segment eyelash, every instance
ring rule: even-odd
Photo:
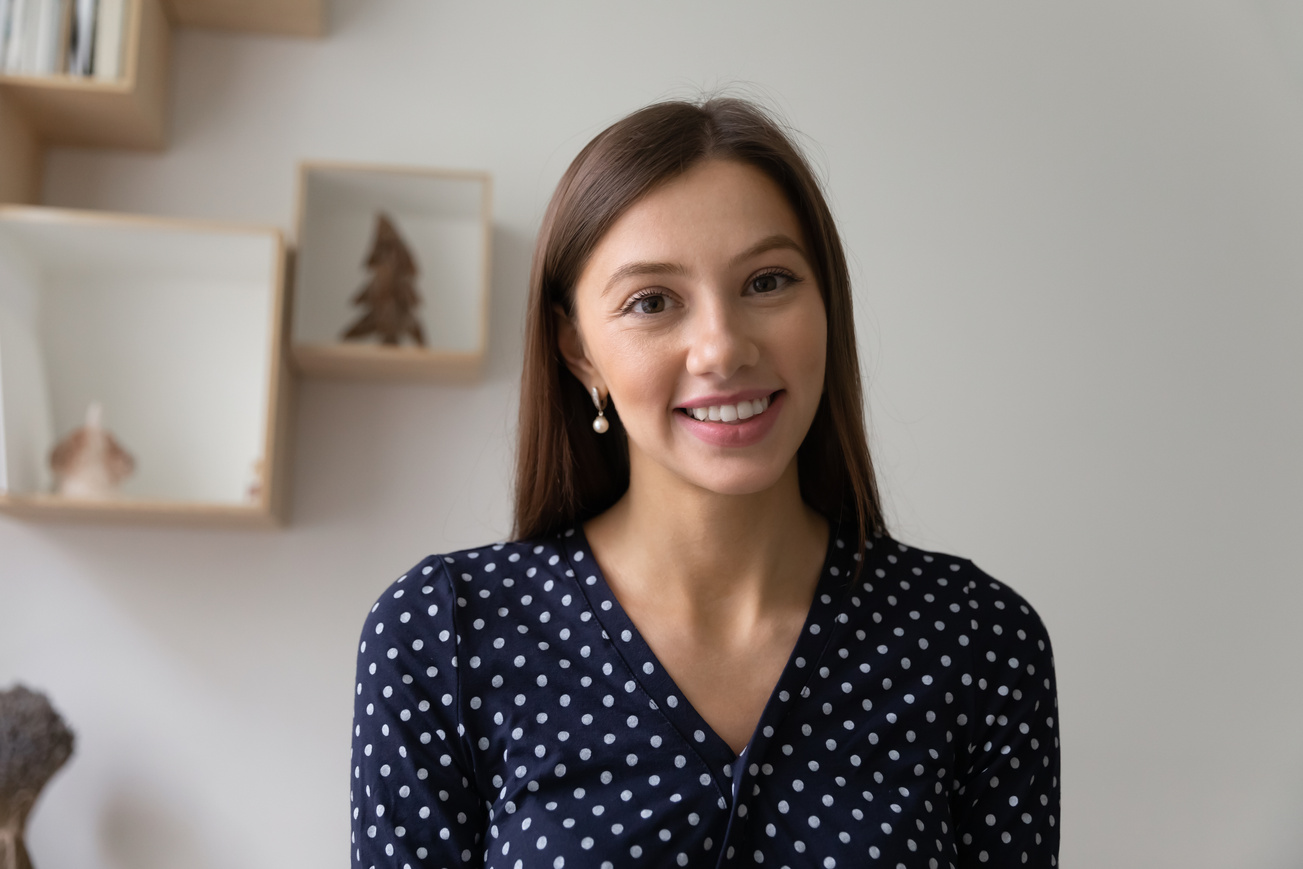
[[[636,305],[643,300],[656,297],[663,297],[667,295],[662,291],[651,288],[637,291],[634,295],[630,297],[621,310],[621,314],[638,314],[635,310]],[[773,268],[754,275],[746,282],[748,287],[761,278],[772,276],[784,278],[789,285],[798,283],[802,280],[784,268]],[[770,291],[770,293],[780,291],[782,287],[778,290]],[[655,316],[650,314],[644,316]]]
[[[771,276],[784,277],[789,285],[798,283],[802,280],[786,269],[775,267],[752,276],[747,282],[748,287],[760,278]]]
[[[662,297],[666,294],[661,291],[653,289],[640,290],[630,297],[621,310],[621,314],[638,314],[634,309],[639,302],[645,299],[657,297]]]

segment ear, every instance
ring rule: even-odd
[[[577,325],[564,311],[559,305],[552,307],[556,325],[558,348],[569,370],[583,385],[586,391],[595,386],[605,394],[605,388],[586,352],[582,336]]]

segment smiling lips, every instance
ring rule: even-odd
[[[727,423],[742,421],[761,414],[770,407],[770,396],[766,396],[751,400],[744,400],[735,404],[715,405],[685,409],[685,412],[693,416],[697,421],[713,421]]]
[[[780,390],[771,394],[749,399],[745,398],[731,404],[710,405],[690,408],[679,408],[674,417],[694,436],[711,445],[721,447],[745,447],[760,443],[770,431],[784,402],[785,392]]]

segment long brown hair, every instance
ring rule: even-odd
[[[801,225],[825,306],[828,327],[825,389],[810,429],[798,451],[798,473],[803,500],[834,523],[851,519],[862,534],[885,533],[885,523],[867,444],[848,270],[841,242],[820,186],[803,156],[771,116],[747,100],[714,97],[699,104],[678,101],[655,104],[635,112],[599,134],[577,155],[558,185],[543,219],[532,263],[518,432],[514,536],[519,539],[553,534],[605,511],[624,493],[630,483],[627,441],[616,411],[608,406],[609,432],[597,436],[590,427],[595,411],[583,385],[568,370],[558,348],[557,309],[573,317],[573,289],[592,251],[614,222],[634,203],[653,189],[707,159],[735,160],[758,168],[779,184]]]

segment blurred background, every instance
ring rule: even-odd
[[[964,555],[1029,598],[1050,628],[1058,664],[1063,751],[1063,866],[1300,868],[1303,850],[1303,291],[1303,16],[1298,3],[1194,0],[947,3],[529,3],[334,0],[324,40],[178,30],[173,45],[170,146],[162,153],[54,148],[45,163],[44,204],[293,226],[297,161],[311,158],[487,170],[495,181],[489,362],[482,383],[463,387],[303,381],[297,389],[288,528],[269,532],[0,521],[0,688],[18,680],[47,692],[79,736],[75,758],[49,785],[30,823],[29,848],[41,869],[209,869],[347,865],[349,741],[355,643],[368,606],[386,585],[426,554],[504,539],[510,528],[510,480],[525,292],[532,241],[551,190],[574,155],[598,131],[643,103],[727,87],[763,99],[790,119],[823,177],[851,259],[872,439],[894,534],[907,543]]]

